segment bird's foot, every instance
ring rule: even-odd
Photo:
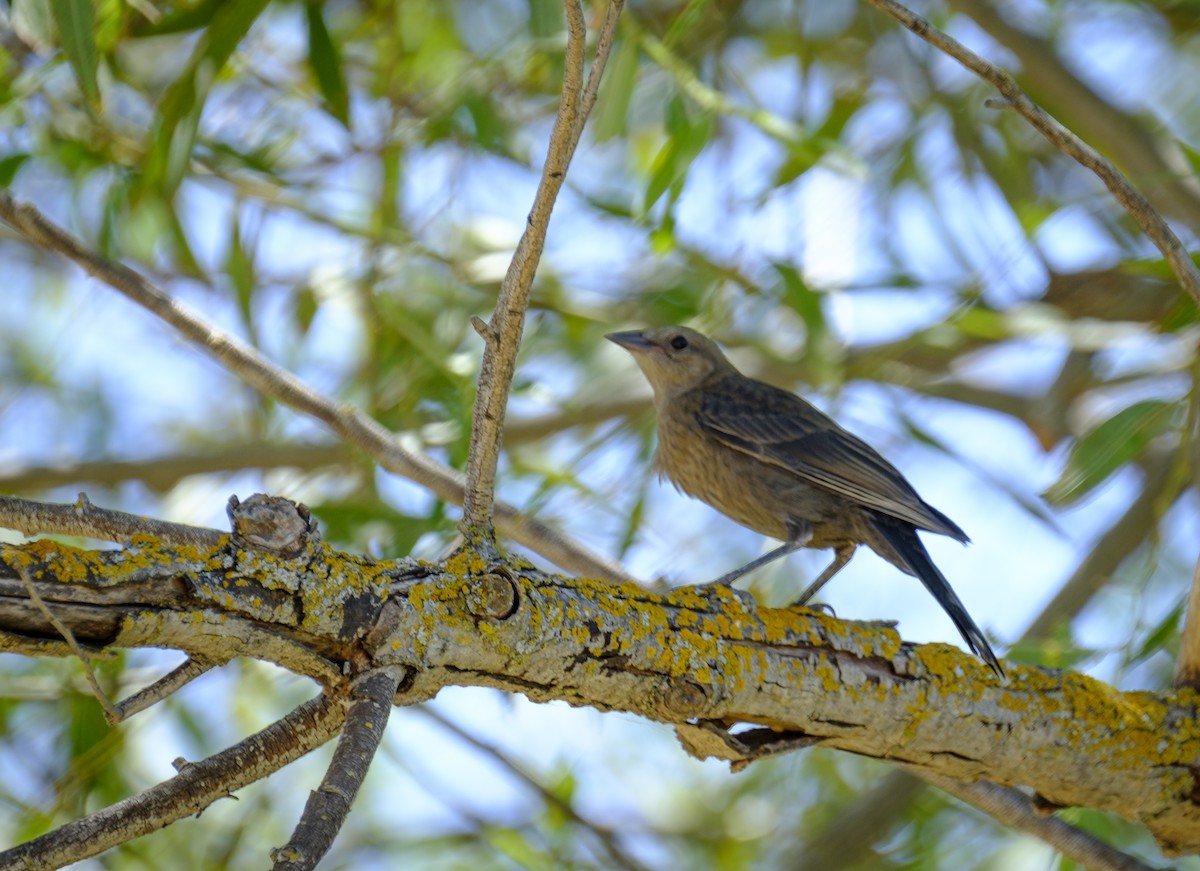
[[[791,603],[790,608],[804,608],[810,610],[819,611],[823,612],[829,616],[835,618],[837,617],[836,613],[832,606],[826,603],[808,603],[807,600],[801,599]]]
[[[746,573],[744,569],[738,569],[721,576],[711,581],[696,585],[696,586],[705,588],[718,586],[729,587]]]

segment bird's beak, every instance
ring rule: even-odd
[[[654,344],[645,338],[641,331],[627,331],[607,334],[605,338],[633,353],[645,352],[654,349]]]

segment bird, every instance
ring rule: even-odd
[[[970,539],[949,517],[924,501],[904,476],[872,447],[799,396],[740,373],[713,340],[688,327],[666,326],[607,334],[606,338],[630,352],[653,389],[658,440],[653,464],[660,475],[686,495],[701,500],[743,526],[784,542],[781,546],[709,583],[727,586],[745,574],[801,548],[833,549],[834,559],[793,604],[804,605],[848,563],[858,546],[865,545],[902,571],[919,579],[953,622],[972,651],[1001,678],[1005,673],[986,639],[928,553],[916,530],[943,534],[965,544]]]

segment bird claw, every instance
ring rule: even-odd
[[[790,607],[795,608],[799,607],[810,610],[823,612],[827,615],[836,619],[837,615],[833,607],[826,603],[808,603],[799,601],[792,604]]]

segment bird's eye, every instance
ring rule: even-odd
[[[682,350],[688,346],[688,341],[683,335],[677,335],[670,341],[671,347],[677,350]]]

